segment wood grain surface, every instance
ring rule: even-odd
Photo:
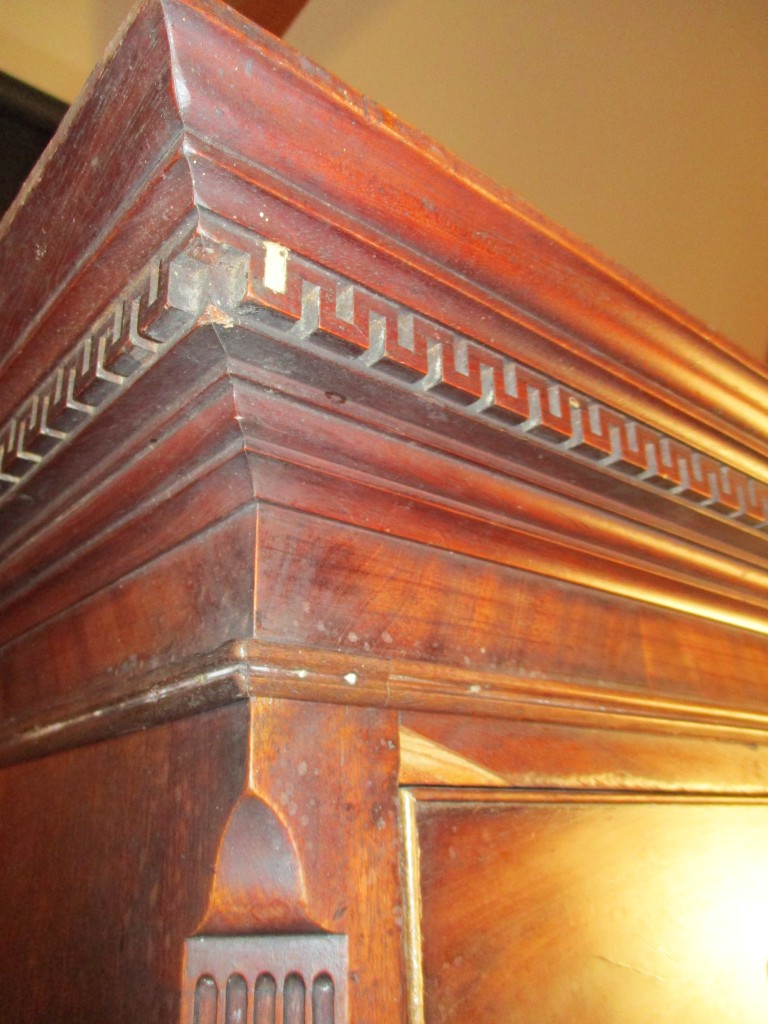
[[[518,801],[513,796],[503,802],[442,799],[419,806],[424,990],[424,1020],[430,1024],[486,1019],[543,1024],[570,1020],[644,1024],[651,1019],[664,1024],[686,1020],[716,1024],[744,1024],[763,1020],[768,1009],[768,987],[766,983],[768,888],[763,867],[768,850],[768,805],[733,806],[591,801],[583,804],[566,796]]]
[[[138,1020],[177,1021],[181,990],[179,982],[185,937],[195,931],[205,910],[220,834],[243,783],[249,717],[245,705],[234,705],[216,712],[7,769],[0,773],[0,804],[3,824],[0,862],[3,896],[0,906],[1,990],[4,1019],[19,1023],[113,1020],[133,1024]]]
[[[0,1018],[18,1024],[151,1020],[160,1024],[233,1024],[244,1015],[302,1022],[314,1000],[317,1024],[462,1021],[749,1024],[766,1018],[768,795],[768,425],[766,372],[555,225],[217,0],[144,0],[70,112],[0,229]]]

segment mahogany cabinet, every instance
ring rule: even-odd
[[[528,207],[214,0],[147,0],[98,70],[0,227],[0,879],[0,1015],[5,1022],[156,1022],[162,1024],[549,1022],[755,1024],[768,1014],[768,639],[768,384],[764,370]]]

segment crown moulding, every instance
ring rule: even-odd
[[[66,351],[68,328],[88,326],[51,314],[87,272],[92,309],[112,302],[131,276],[187,216],[200,217],[207,231],[211,213],[260,233],[341,273],[350,273],[375,291],[385,287],[408,306],[468,333],[491,333],[495,347],[556,378],[569,377],[577,389],[588,381],[597,398],[689,443],[765,480],[768,474],[759,456],[768,448],[764,371],[534,211],[222,4],[176,0],[149,0],[137,13],[66,118],[57,137],[0,230],[0,270],[14,273],[14,285],[0,296],[3,365],[17,367],[6,382],[0,411],[6,418],[31,388],[23,352],[39,366],[39,334],[45,335],[51,358]]]
[[[312,447],[326,432],[324,459],[334,450],[335,473],[355,478],[356,470],[392,489],[430,495],[433,502],[489,520],[504,518],[511,528],[544,539],[544,552],[537,557],[533,542],[502,560],[537,572],[758,629],[768,593],[761,548],[768,492],[763,485],[513,360],[296,255],[276,243],[240,233],[243,249],[196,237],[180,246],[176,237],[146,267],[33,392],[0,435],[3,496],[7,503],[49,465],[173,347],[204,326],[213,327],[226,357],[229,378],[255,382],[295,399],[325,406],[322,417],[305,407],[303,425],[293,429],[295,403],[286,416],[283,403],[240,395],[231,415],[239,422],[243,447],[312,458]],[[383,437],[394,433],[427,450],[407,483],[405,457],[394,440],[385,445]],[[489,488],[471,462],[489,461],[515,484]],[[446,452],[471,461],[461,472],[464,487],[450,489]],[[343,443],[326,424],[328,408],[345,423]],[[377,450],[358,423],[372,427],[380,434]],[[651,508],[656,500],[655,515],[632,509],[633,499]],[[663,506],[673,504],[677,516],[665,522]],[[429,459],[444,466],[442,478],[429,468]],[[22,503],[21,524],[35,525]],[[4,572],[20,576],[11,557]],[[167,410],[175,406],[174,396],[165,394]],[[624,522],[617,526],[616,509],[623,511]],[[587,557],[572,565],[576,553]]]
[[[768,633],[768,422],[765,372],[526,206],[219,3],[151,0],[140,8],[86,88],[0,229],[0,645],[12,645],[153,561],[221,523],[246,546],[261,508],[281,508],[443,552],[616,598],[758,634]],[[259,632],[244,619],[211,631],[211,644]],[[258,519],[279,534],[281,520],[268,513]],[[99,662],[93,677],[119,668]]]

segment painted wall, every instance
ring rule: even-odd
[[[0,69],[68,102],[76,97],[92,67],[101,56],[123,20],[134,5],[133,0],[0,0]]]
[[[764,356],[768,338],[768,0],[466,0],[311,0],[285,37],[290,43],[477,166],[759,358]],[[0,67],[70,100],[130,5],[124,0],[3,0]]]
[[[768,339],[768,3],[764,0],[442,0],[311,0],[286,36],[289,42],[477,166],[755,355],[764,356]]]

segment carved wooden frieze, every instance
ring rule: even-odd
[[[444,406],[455,415],[485,416],[512,432],[532,438],[651,487],[760,529],[768,525],[768,487],[623,413],[573,389],[567,381],[546,376],[482,342],[467,337],[396,302],[271,243],[265,241],[263,267],[250,267],[248,299],[229,315],[247,314],[250,306],[272,308],[296,321],[281,331],[287,342],[321,345],[329,338],[344,343],[332,351],[368,371],[375,371]],[[446,430],[461,432],[460,420],[452,426],[448,420]]]
[[[768,524],[768,486],[571,387],[567,381],[548,377],[486,343],[465,336],[269,240],[252,237],[248,253],[223,244],[195,240],[172,258],[154,258],[125,296],[118,298],[0,431],[0,480],[8,496],[78,433],[79,429],[160,358],[163,352],[198,324],[208,322],[228,329],[236,325],[278,337],[289,345],[309,345],[331,362],[350,363],[357,372],[384,379],[446,410],[445,432],[461,436],[463,417],[481,417],[504,429],[645,487],[762,531]],[[278,313],[286,319],[263,318],[264,312]]]
[[[212,273],[208,262],[193,245],[179,251],[185,239],[172,238],[99,317],[0,430],[0,502],[11,495],[45,465],[89,423],[114,402],[122,392],[149,370],[173,344],[186,335],[199,319],[208,302],[222,301],[216,285],[225,280],[229,289],[238,272],[223,259],[224,269],[217,263],[217,273]]]

